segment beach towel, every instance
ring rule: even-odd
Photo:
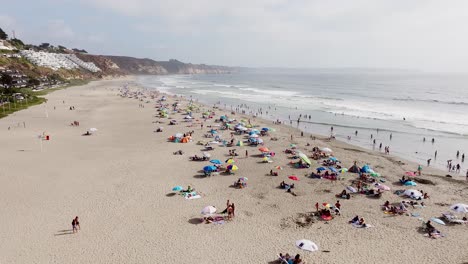
[[[201,198],[201,195],[197,195],[199,194],[192,196],[185,196],[185,199],[189,200],[193,199],[197,199]]]
[[[370,228],[374,226],[367,224],[365,226],[361,225],[358,224],[360,223],[352,223],[352,226],[356,228]]]

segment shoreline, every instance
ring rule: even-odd
[[[35,106],[0,120],[0,127],[15,120],[26,120],[27,127],[0,131],[1,159],[0,185],[3,189],[0,219],[4,228],[0,229],[0,261],[7,263],[153,263],[157,260],[175,263],[191,262],[238,263],[268,263],[276,260],[278,253],[300,254],[306,263],[330,263],[360,262],[376,259],[390,263],[398,263],[402,258],[413,258],[425,263],[460,263],[466,259],[465,249],[468,245],[465,226],[436,226],[447,236],[433,241],[417,231],[422,222],[412,215],[388,216],[379,209],[383,201],[399,202],[402,198],[392,192],[404,188],[396,183],[407,168],[415,169],[411,163],[401,166],[396,158],[380,155],[339,141],[325,142],[319,139],[312,141],[307,135],[300,137],[300,130],[261,119],[252,119],[256,125],[276,128],[277,141],[264,137],[266,146],[277,153],[271,164],[262,163],[256,146],[236,147],[241,155],[236,158],[239,169],[236,174],[205,177],[199,172],[208,162],[189,161],[188,157],[201,152],[203,147],[195,142],[210,140],[203,137],[210,125],[217,125],[212,118],[206,121],[204,129],[183,121],[184,113],[171,114],[171,118],[157,118],[154,100],[149,103],[119,96],[119,89],[133,77],[122,79],[92,82],[87,85],[57,91],[48,95],[49,117],[43,117],[44,106]],[[288,164],[293,160],[282,151],[294,142],[302,152],[310,153],[312,146],[331,147],[346,169],[356,160],[362,165],[366,162],[385,177],[392,191],[384,193],[380,200],[356,194],[349,200],[342,200],[342,213],[331,221],[309,218],[316,202],[334,204],[337,199],[334,195],[351,184],[357,175],[347,173],[342,180],[334,182],[303,177],[320,165],[314,160],[310,169],[295,169]],[[409,210],[426,220],[440,215],[451,203],[468,201],[467,184],[457,180],[448,180],[440,172],[425,169],[422,173],[436,185],[419,184],[416,189],[422,188],[431,195],[425,208]],[[209,204],[223,210],[227,199],[237,204],[235,219],[219,225],[200,223],[200,210]],[[201,195],[200,199],[188,200],[170,191],[176,185],[193,187]],[[193,141],[185,144],[168,142],[168,136],[194,130]],[[310,239],[320,247],[318,252],[308,252],[298,249],[293,243],[300,239]],[[291,182],[288,175],[296,175],[299,179],[294,190],[295,196],[277,187],[281,181]],[[354,228],[347,222],[357,214],[365,219],[374,228],[364,229]],[[211,156],[224,161],[229,156],[225,147],[215,145]],[[76,234],[69,234],[71,218],[80,216],[81,230]],[[231,188],[237,177],[248,177],[248,186],[243,189]],[[51,137],[41,153],[37,137],[44,132]],[[284,167],[275,177],[265,175],[275,166]],[[99,129],[91,136],[82,136],[83,132],[92,127]],[[179,125],[168,126],[169,119],[179,119]],[[203,105],[195,116],[199,120],[203,109],[213,109]],[[68,125],[74,120],[81,122],[79,127]],[[229,131],[220,131],[220,135],[229,138]],[[165,127],[162,133],[153,132],[160,126]],[[215,109],[217,117],[227,112]],[[185,155],[172,155],[182,149]],[[169,106],[176,99],[168,96]],[[235,140],[244,140],[242,136],[234,135]],[[187,101],[183,99],[181,106],[184,110]],[[130,84],[132,90],[143,89]],[[77,110],[68,110],[71,104]],[[248,149],[249,157],[243,156]],[[238,121],[243,116],[236,114]]]

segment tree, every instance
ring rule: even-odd
[[[10,43],[18,49],[22,49],[26,46],[25,45],[20,39],[14,38],[15,39],[10,39]]]
[[[5,40],[9,37],[8,36],[0,27],[0,38],[1,40]]]
[[[31,86],[36,86],[40,85],[40,81],[38,79],[34,78],[30,78],[28,81],[28,84]]]
[[[6,74],[2,74],[0,80],[2,84],[6,87],[10,87],[11,86],[13,82],[13,78],[11,76]]]

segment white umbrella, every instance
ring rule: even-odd
[[[324,148],[319,149],[323,152],[329,153],[334,152],[329,148],[326,147]]]
[[[211,154],[207,152],[204,152],[202,153],[204,157],[210,158],[211,156]]]
[[[185,119],[192,119],[192,117],[188,115],[185,117],[183,118]]]
[[[183,136],[183,134],[181,133],[176,133],[175,136],[177,138],[182,138]]]
[[[389,191],[390,189],[390,187],[382,184],[376,183],[375,185],[377,189],[383,190],[385,191]]]
[[[260,137],[256,134],[254,134],[248,137],[252,138],[256,138]]]
[[[452,205],[450,208],[452,211],[460,213],[468,213],[468,205],[466,204],[459,203]]]
[[[300,248],[301,249],[313,252],[318,250],[318,246],[313,242],[309,240],[303,239],[296,241],[296,246]]]
[[[96,128],[91,128],[89,129],[88,130],[88,131],[93,132],[95,132],[99,130]]]
[[[432,221],[441,225],[446,225],[445,222],[438,218],[434,218],[434,217],[430,219]]]
[[[217,209],[213,206],[206,206],[206,207],[202,209],[201,214],[206,215],[214,214],[215,213]]]
[[[423,196],[424,195],[420,192],[416,190],[412,189],[405,190],[403,194],[411,198],[418,198]]]

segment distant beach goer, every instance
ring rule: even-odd
[[[246,150],[245,155],[247,159],[248,156],[248,150]]]
[[[468,170],[467,168],[466,177],[467,182],[468,180]]]
[[[427,162],[427,166],[430,166],[431,159],[428,159]]]
[[[423,142],[427,141],[426,140],[425,136],[424,138],[423,136]]]
[[[457,160],[459,157],[460,152],[457,150],[456,155]]]
[[[80,230],[80,225],[78,216],[76,216],[72,221],[72,227],[73,233],[79,232],[77,231]]]
[[[333,126],[331,126],[331,132],[333,132]]]
[[[459,173],[460,173],[460,168],[461,168],[460,164],[457,164],[456,167],[456,172]]]
[[[358,135],[358,131],[356,129],[355,134],[356,137]]]
[[[461,162],[464,162],[465,156],[464,152],[462,155]]]
[[[373,134],[371,134],[370,138],[373,139]]]
[[[315,206],[317,213],[319,209],[319,205],[318,201],[315,205]],[[468,170],[467,172],[467,180],[468,178]]]
[[[434,158],[437,158],[437,151],[436,149],[434,156]]]
[[[390,140],[392,140],[392,132],[389,137],[390,137]]]
[[[376,139],[374,139],[373,142],[374,146],[376,143]]]
[[[379,148],[380,151],[382,147],[382,143],[380,143]]]
[[[422,167],[421,165],[418,165],[417,172],[418,170],[418,174],[420,177],[423,168]]]
[[[433,139],[432,137],[432,143],[436,142],[435,141],[434,137]]]

